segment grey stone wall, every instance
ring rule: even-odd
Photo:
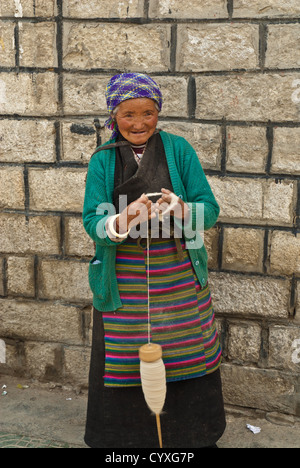
[[[93,245],[83,230],[81,218],[86,172],[91,152],[109,136],[103,127],[106,116],[104,90],[109,77],[120,71],[139,71],[151,74],[160,85],[165,99],[159,127],[186,137],[195,148],[222,209],[217,226],[207,234],[205,240],[209,254],[210,280],[224,354],[222,369],[226,404],[300,416],[300,7],[299,0],[132,0],[128,1],[92,0],[1,0],[0,13],[0,349],[0,372],[22,373],[35,378],[86,386],[91,342],[91,295],[88,284],[88,262],[93,253]]]

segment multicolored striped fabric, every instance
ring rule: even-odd
[[[167,382],[198,377],[214,372],[219,366],[221,361],[221,349],[215,323],[209,287],[201,288],[192,268],[188,253],[183,242],[184,262],[178,262],[177,251],[174,240],[154,239],[150,248],[150,294],[151,340],[161,345],[163,350],[163,359],[166,368]],[[103,312],[106,356],[104,381],[106,386],[140,386],[140,381],[138,348],[148,341],[148,313],[147,296],[146,253],[137,246],[136,241],[129,239],[118,247],[116,265],[117,278],[123,307],[114,312]]]
[[[126,100],[137,98],[148,98],[157,102],[157,103],[161,111],[163,101],[162,94],[158,85],[150,76],[139,73],[122,73],[111,78],[107,86],[105,95],[107,103],[107,108],[110,114],[121,103]],[[115,138],[118,134],[118,127],[111,115],[105,123],[106,127],[113,131],[112,138]]]

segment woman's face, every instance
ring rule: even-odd
[[[146,98],[137,98],[124,101],[120,104],[115,118],[120,132],[124,138],[134,145],[141,145],[147,142],[148,140],[155,132],[158,120],[158,111],[153,100]]]

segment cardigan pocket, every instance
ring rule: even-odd
[[[89,279],[89,283],[91,290],[93,293],[93,295],[99,299],[103,299],[104,297],[103,264],[103,262],[95,257],[90,261],[89,266],[89,271],[88,275]]]

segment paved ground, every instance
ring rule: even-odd
[[[86,393],[77,395],[72,389],[58,387],[54,385],[37,383],[7,376],[0,376],[0,447],[39,448],[53,447],[58,448],[77,448],[86,447],[83,438],[87,397]],[[4,396],[3,392],[8,392]],[[2,389],[3,385],[7,387]]]
[[[26,437],[21,435],[0,433],[0,448],[71,448],[68,444],[56,442],[56,441],[37,439],[33,437]]]
[[[83,440],[87,399],[87,393],[76,394],[74,390],[47,384],[42,384],[6,376],[0,376],[0,448],[87,448]],[[278,415],[269,415],[267,420],[261,415],[250,413],[238,417],[231,412],[227,418],[227,430],[217,445],[221,448],[300,448],[300,423],[294,421],[292,417],[278,418]],[[246,427],[248,423],[261,428],[261,433],[254,434]]]

